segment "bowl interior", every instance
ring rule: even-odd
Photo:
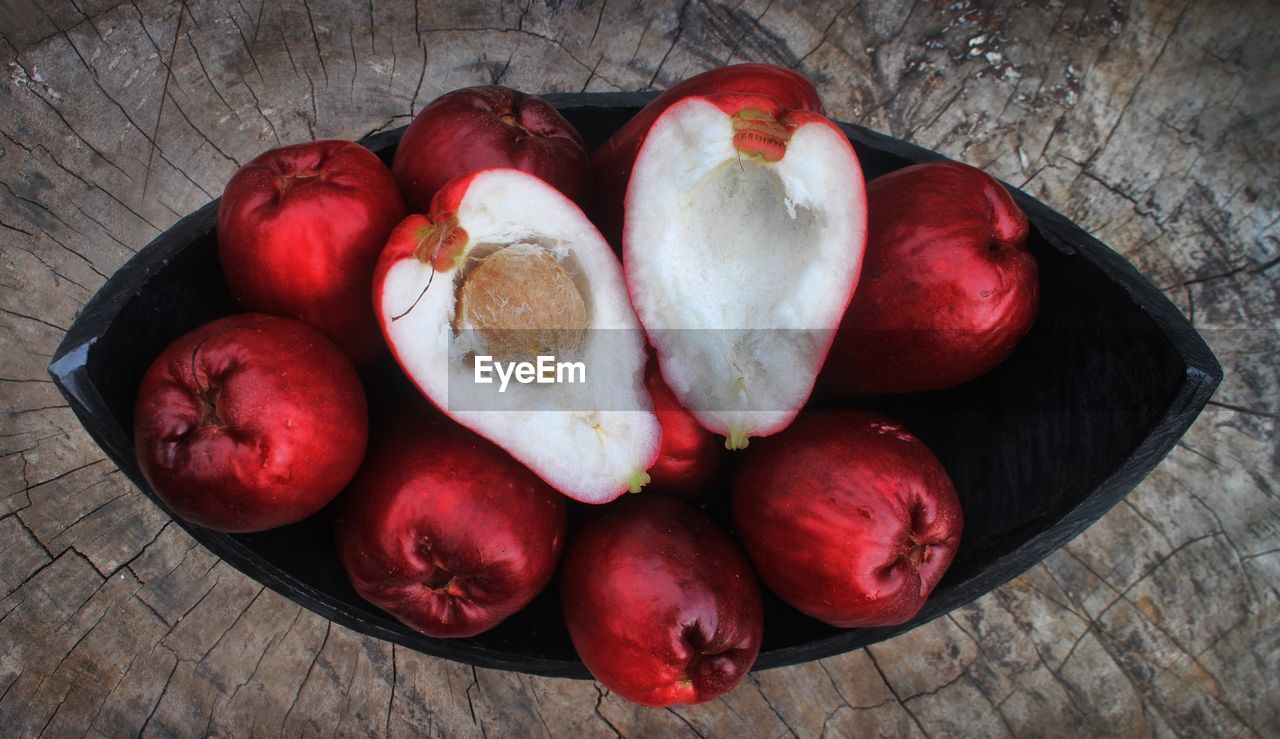
[[[1027,568],[1099,515],[1128,489],[1115,478],[1161,427],[1175,430],[1146,466],[1155,465],[1204,402],[1191,402],[1190,417],[1170,417],[1170,408],[1187,393],[1188,360],[1131,284],[1134,274],[1121,280],[1105,261],[1085,257],[1049,211],[1019,192],[1033,224],[1030,246],[1040,265],[1042,300],[1038,321],[1011,359],[984,378],[947,391],[879,399],[863,404],[900,419],[933,449],[953,478],[963,502],[966,529],[956,561],[916,622],[891,629],[840,630],[811,620],[767,594],[765,640],[758,667],[770,667],[845,651],[886,637],[968,601]],[[136,388],[148,364],[175,338],[210,320],[237,311],[220,273],[214,232],[216,201],[174,227],[113,278],[69,335],[52,370],[92,434],[118,465],[150,495],[132,454],[131,431]],[[466,640],[433,640],[414,633],[360,598],[348,584],[333,546],[326,513],[296,525],[258,534],[231,536],[185,526],[198,540],[248,574],[341,624],[430,653],[483,665],[553,675],[585,677],[560,618],[555,582],[531,605],[490,632]],[[634,114],[637,106],[585,98],[562,109],[593,147]],[[848,126],[868,179],[933,155]],[[365,372],[376,426],[378,409],[414,392],[389,360]],[[366,142],[389,163],[399,132],[395,130]],[[729,524],[724,490],[703,505],[713,516]],[[1212,370],[1200,385],[1216,385]]]

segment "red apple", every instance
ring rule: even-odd
[[[911,166],[877,178],[867,188],[869,231],[862,280],[844,317],[820,382],[821,393],[836,397],[924,391],[951,387],[985,374],[1007,358],[1034,322],[1039,298],[1036,261],[1026,247],[1029,222],[1000,183],[976,168],[952,161]]]
[[[728,449],[746,447],[749,437],[770,435],[786,427],[806,402],[858,280],[866,232],[864,178],[850,141],[840,128],[817,112],[782,109],[773,98],[761,95],[688,96],[670,106],[655,120],[636,158],[627,194],[623,257],[627,286],[635,309],[656,352],[663,378],[684,407],[707,429],[725,437]]]
[[[656,361],[649,361],[646,373],[646,384],[653,399],[654,410],[662,429],[661,444],[657,460],[647,471],[650,477],[650,486],[645,490],[685,498],[692,498],[703,494],[714,480],[721,466],[723,448],[713,434],[700,426],[694,416],[685,409],[662,379]]]
[[[592,216],[608,240],[619,247],[621,243],[624,198],[635,159],[643,142],[654,122],[671,105],[686,97],[729,93],[756,94],[772,97],[783,109],[823,112],[822,102],[812,83],[800,74],[784,67],[758,63],[748,63],[717,68],[687,79],[667,89],[648,104],[590,155],[595,185]]]
[[[759,652],[763,627],[761,598],[755,577],[737,545],[706,516],[684,502],[658,496],[634,496],[614,504],[583,526],[572,539],[562,568],[561,603],[569,633],[581,659],[596,679],[629,701],[651,706],[706,702],[730,691],[746,677]]]
[[[576,202],[583,203],[590,188],[590,165],[584,142],[572,125],[551,105],[541,98],[501,86],[479,86],[452,91],[438,98],[418,113],[402,138],[395,155],[392,169],[410,211],[426,213],[435,194],[450,180],[487,168],[515,168],[543,179]]]
[[[962,513],[957,494],[945,470],[925,445],[897,423],[866,411],[808,412],[783,433],[760,444],[737,471],[732,492],[732,508],[738,536],[765,584],[787,603],[810,616],[839,627],[871,627],[904,623],[917,613],[954,558],[962,530]]]
[[[445,420],[417,418],[396,423],[374,439],[369,458],[345,496],[336,526],[339,554],[353,587],[365,598],[415,630],[432,637],[465,637],[487,631],[524,606],[546,586],[556,567],[567,531],[563,498],[515,460],[475,434]]]
[[[139,388],[134,415],[134,441],[140,469],[158,496],[181,518],[208,528],[230,532],[259,531],[299,521],[321,509],[349,483],[363,458],[368,427],[366,401],[356,372],[342,352],[319,332],[297,321],[260,314],[239,314],[211,322],[176,340],[151,364]]]
[[[269,150],[241,168],[227,184],[220,204],[217,229],[220,258],[231,294],[247,309],[295,318],[317,328],[343,349],[358,365],[365,365],[382,351],[381,338],[371,308],[370,286],[375,263],[390,231],[406,212],[388,168],[366,148],[347,141],[321,141]]]

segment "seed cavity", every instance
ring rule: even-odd
[[[458,289],[454,323],[455,330],[475,330],[478,350],[503,361],[533,361],[540,356],[562,356],[572,353],[582,344],[588,324],[587,305],[566,265],[544,246],[528,243],[517,243],[499,249],[485,256],[466,272]]]

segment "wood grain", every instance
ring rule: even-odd
[[[28,13],[0,28],[6,76],[0,91],[0,401],[0,726],[18,734],[298,734],[559,735],[1272,734],[1280,730],[1280,471],[1277,277],[1280,273],[1280,69],[1274,11],[1266,2],[936,2],[811,5],[774,2],[444,4],[309,2],[71,0]],[[296,607],[208,555],[121,477],[81,429],[44,373],[52,351],[78,310],[111,273],[160,231],[214,197],[235,168],[269,146],[326,137],[355,138],[404,123],[434,96],[461,85],[496,82],[531,91],[634,90],[661,87],[712,66],[745,59],[792,65],[816,81],[832,113],[986,168],[1063,212],[1124,254],[1183,308],[1219,356],[1228,374],[1214,401],[1174,452],[1123,504],[1071,544],[1003,589],[899,638],[835,659],[756,674],[730,696],[703,706],[660,711],[637,709],[592,683],[535,678],[449,664],[357,635]]]

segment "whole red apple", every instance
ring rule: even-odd
[[[635,159],[643,142],[654,122],[671,105],[686,97],[733,93],[766,95],[774,99],[781,108],[797,111],[803,110],[823,113],[823,105],[815,87],[807,78],[785,67],[759,63],[748,63],[721,67],[693,76],[674,85],[657,96],[590,155],[595,187],[591,215],[607,239],[618,248],[621,243],[624,199]]]
[[[487,631],[524,606],[546,586],[558,563],[566,532],[565,500],[530,471],[489,442],[450,421],[418,417],[396,423],[374,438],[369,458],[344,498],[336,527],[339,554],[352,585],[365,598],[415,630],[432,637],[465,637]]]
[[[448,181],[473,172],[493,168],[515,168],[539,177],[581,205],[590,188],[590,165],[584,142],[572,125],[551,105],[541,98],[501,86],[479,86],[452,91],[438,98],[417,114],[402,138],[394,156],[392,171],[411,212],[427,212],[434,196]]]
[[[1028,221],[1001,184],[981,170],[951,161],[911,166],[876,178],[867,186],[868,238],[861,281],[845,314],[818,386],[823,395],[841,397],[936,390],[957,385],[989,372],[1008,357],[1032,325],[1038,308],[1039,292],[1036,261],[1027,248]]]
[[[740,550],[710,519],[684,502],[658,496],[633,496],[610,506],[576,533],[568,549],[562,571],[561,602],[568,630],[579,656],[595,678],[611,690],[633,702],[651,706],[705,702],[732,690],[746,677],[759,652],[763,627],[761,598],[755,577]]]
[[[371,285],[374,266],[390,232],[406,212],[389,170],[373,153],[358,144],[344,141],[321,141],[269,150],[241,168],[227,184],[219,208],[217,231],[220,257],[230,291],[245,309],[296,318],[314,327],[336,342],[358,366],[366,364],[383,351],[381,336],[372,311]]]
[[[346,486],[359,466],[365,450],[368,427],[366,401],[356,372],[342,352],[322,334],[298,321],[260,314],[239,314],[211,322],[176,340],[149,367],[139,389],[134,412],[134,441],[140,469],[158,496],[180,517],[205,527],[228,532],[259,531],[295,522],[320,510]]]
[[[962,530],[962,513],[957,494],[945,470],[926,446],[897,423],[866,411],[804,413],[786,432],[760,443],[737,472],[732,493],[732,508],[738,536],[765,584],[785,601],[810,616],[839,627],[871,627],[904,623],[917,613],[954,558]]]
[[[693,498],[705,493],[721,467],[723,446],[712,433],[701,427],[694,416],[684,408],[663,380],[656,361],[651,359],[646,369],[645,381],[653,401],[655,414],[661,426],[662,436],[657,461],[647,470],[651,481],[645,490],[685,498]]]

